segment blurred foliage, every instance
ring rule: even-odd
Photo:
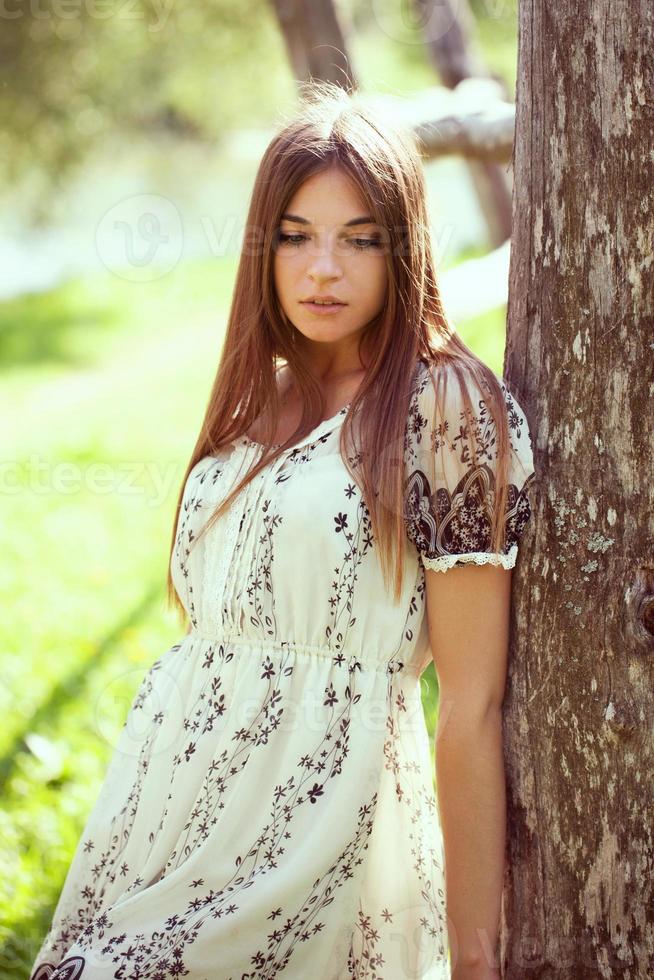
[[[113,8],[91,3],[39,4],[37,13],[28,5],[19,5],[3,18],[4,28],[0,35],[0,161],[5,182],[15,182],[26,168],[37,168],[43,194],[51,194],[111,132],[156,134],[215,143],[226,129],[269,124],[279,107],[291,103],[296,93],[283,42],[269,0],[206,0],[201,4],[186,0],[157,4],[139,0]],[[365,87],[400,94],[434,84],[436,79],[414,18],[395,0],[340,0],[338,5],[356,72]],[[483,0],[474,0],[477,34],[489,67],[504,78],[512,92],[515,86],[516,19],[513,4],[488,4]]]
[[[266,0],[204,0],[202,5],[186,0],[156,5],[137,0],[114,7],[82,3],[39,7],[39,17],[31,13],[29,5],[19,5],[14,16],[5,19],[0,38],[0,155],[9,169],[7,176],[14,179],[24,166],[40,160],[54,180],[68,174],[110,129],[159,131],[202,140],[216,140],[225,128],[266,122],[271,105],[293,93],[293,80],[278,69],[285,56],[283,43]]]

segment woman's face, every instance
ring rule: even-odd
[[[383,229],[375,224],[355,185],[342,170],[333,167],[305,180],[289,201],[279,226],[279,238],[274,257],[274,280],[278,299],[288,319],[308,341],[330,345],[345,341],[347,346],[382,309],[386,298],[387,276]],[[316,308],[305,302],[314,295],[332,295],[342,303],[335,307]]]

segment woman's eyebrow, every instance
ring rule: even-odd
[[[352,219],[344,223],[344,227],[359,225],[372,224],[376,223],[371,216],[360,216]],[[281,219],[310,226],[311,222],[309,220],[300,216],[288,213],[281,214]]]

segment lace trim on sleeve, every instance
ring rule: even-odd
[[[449,568],[466,563],[483,564],[491,564],[509,569],[515,566],[518,548],[518,544],[514,544],[506,554],[487,552],[477,552],[458,555],[442,555],[430,558],[421,554],[421,560],[424,567],[433,570],[446,572]]]

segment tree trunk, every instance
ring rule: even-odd
[[[293,73],[298,81],[307,81],[311,78],[334,82],[349,91],[357,86],[343,31],[338,19],[332,0],[271,0],[285,41]]]
[[[653,814],[654,566],[654,326],[653,253],[654,6],[645,0],[561,0],[520,2],[513,217],[505,375],[529,417],[534,443],[537,481],[532,496],[534,516],[515,569],[511,659],[505,711],[509,838],[501,940],[503,976],[510,979],[639,980],[654,976]]]
[[[483,61],[481,53],[473,42],[475,20],[467,0],[414,0],[420,17],[429,54],[443,84],[453,90],[462,80],[473,77],[488,77],[489,73]],[[487,227],[491,247],[496,247],[509,239],[511,234],[511,185],[504,170],[491,161],[467,159],[467,165]]]

